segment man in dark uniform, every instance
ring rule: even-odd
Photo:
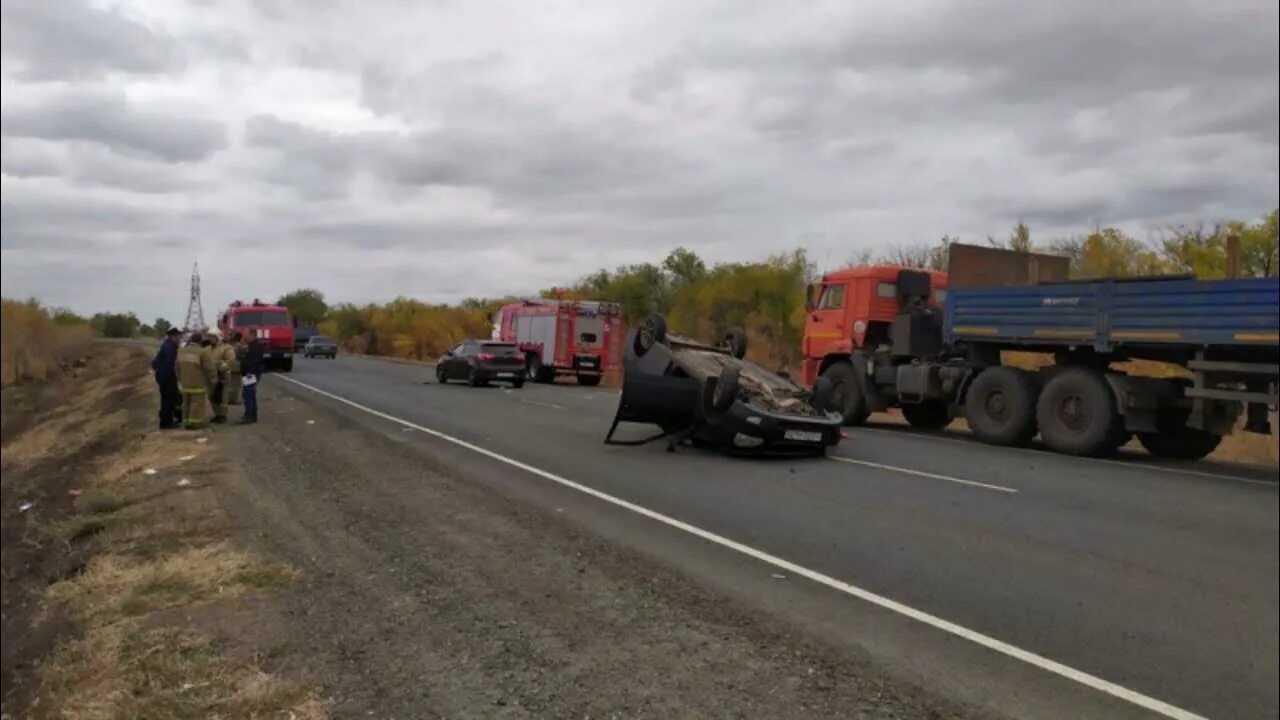
[[[163,430],[178,428],[181,422],[180,396],[176,363],[182,331],[177,328],[170,328],[155,356],[151,365],[160,394],[159,427]]]
[[[256,423],[258,418],[257,396],[258,384],[264,368],[264,349],[262,341],[258,339],[256,329],[249,329],[249,340],[239,364],[239,369],[241,377],[244,412],[241,423]]]

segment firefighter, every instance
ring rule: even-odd
[[[226,423],[226,401],[225,394],[229,367],[223,356],[220,331],[211,328],[204,336],[201,353],[201,364],[206,380],[206,385],[209,389],[209,396],[214,415],[210,422],[214,423]]]
[[[206,415],[206,404],[208,400],[208,392],[203,364],[204,349],[202,345],[203,337],[201,332],[197,331],[191,335],[190,341],[177,352],[178,379],[182,396],[182,415],[184,428],[195,429],[203,427]]]
[[[246,346],[243,341],[241,333],[233,330],[227,342],[220,346],[223,350],[223,354],[228,366],[228,378],[225,392],[227,405],[241,405],[242,381],[240,364],[245,354]]]

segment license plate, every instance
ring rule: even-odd
[[[501,378],[505,378],[514,377],[515,373],[500,372],[502,373],[496,373],[495,376]]]
[[[817,431],[797,430],[794,429],[790,430],[786,430],[783,437],[788,440],[807,442],[821,442],[823,438],[823,434]]]

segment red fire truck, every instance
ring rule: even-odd
[[[556,300],[527,300],[502,306],[495,317],[495,339],[516,344],[525,355],[527,376],[532,382],[551,383],[558,374],[574,374],[580,385],[593,386],[599,384],[604,373],[618,369],[622,352],[623,333],[621,308],[617,303],[586,301]]]
[[[292,371],[294,347],[294,327],[288,308],[282,306],[265,304],[256,299],[251,304],[235,301],[218,317],[218,328],[227,339],[234,330],[248,338],[248,331],[253,328],[264,345],[264,359],[267,366],[287,372]]]

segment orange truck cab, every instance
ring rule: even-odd
[[[873,265],[845,269],[823,275],[820,282],[810,287],[803,345],[803,382],[811,388],[819,377],[835,363],[849,363],[851,355],[857,348],[873,350],[890,342],[890,329],[895,319],[902,311],[900,279],[904,271],[914,274],[928,274],[930,282],[928,306],[939,311],[945,302],[947,274],[939,271],[916,271],[893,265]]]

